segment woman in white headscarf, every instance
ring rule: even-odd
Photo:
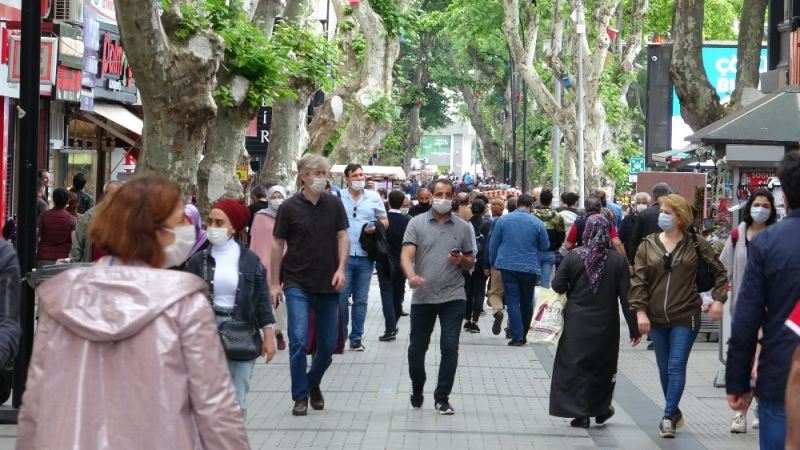
[[[254,215],[251,231],[250,249],[258,255],[263,265],[267,268],[268,278],[271,271],[270,263],[271,259],[271,250],[273,239],[273,229],[278,211],[280,206],[287,197],[285,189],[278,184],[268,189],[267,194],[269,207],[261,210]],[[283,350],[287,347],[283,332],[286,327],[286,310],[283,300],[279,300],[273,305],[275,312],[276,321],[275,332],[278,350]]]

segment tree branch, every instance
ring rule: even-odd
[[[744,0],[738,39],[737,62],[736,85],[730,102],[738,108],[744,89],[749,88],[757,88],[759,83],[759,72],[761,44],[763,39],[764,20],[768,0]]]
[[[645,18],[646,13],[649,8],[649,0],[637,0],[636,7],[632,13],[631,19],[631,32],[626,43],[626,48],[622,56],[620,64],[620,69],[621,73],[626,74],[632,72],[634,67],[634,62],[636,58],[642,50],[643,34],[642,24]]]
[[[521,74],[535,99],[552,119],[561,126],[566,126],[569,121],[569,113],[559,106],[556,100],[532,65],[525,64],[529,53],[526,49],[520,36],[519,7],[519,0],[503,0],[504,20],[502,27],[510,48],[514,65]]]
[[[608,29],[610,20],[619,4],[619,0],[606,0],[595,6],[592,12],[592,21],[595,28],[596,40],[596,47],[592,55],[587,78],[587,89],[595,90],[599,90],[600,79],[605,66],[610,40],[608,33]],[[588,48],[588,40],[583,43]],[[589,55],[587,52],[587,59]]]
[[[271,37],[273,32],[276,18],[282,14],[286,7],[286,0],[259,0],[252,13],[251,18],[254,25],[262,31],[267,38]]]

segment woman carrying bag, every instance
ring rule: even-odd
[[[660,212],[658,223],[663,232],[649,235],[641,243],[636,253],[629,297],[632,311],[636,311],[639,330],[642,335],[649,333],[653,341],[662,389],[665,397],[664,413],[659,425],[660,436],[666,438],[674,438],[676,429],[683,425],[683,417],[679,407],[686,380],[686,369],[690,352],[700,327],[702,302],[697,287],[707,268],[711,269],[714,301],[709,310],[711,320],[720,320],[722,313],[722,307],[727,298],[727,276],[725,270],[706,240],[692,231],[693,215],[688,203],[681,195],[671,194],[659,198]]]
[[[274,317],[266,280],[266,270],[257,255],[232,237],[247,226],[250,215],[248,208],[242,203],[232,199],[225,199],[214,204],[209,214],[208,239],[212,246],[196,254],[188,261],[186,270],[199,276],[207,282],[211,296],[213,309],[228,362],[228,366],[242,413],[246,414],[246,398],[256,358],[264,354],[268,363],[276,353],[275,339],[273,331]]]
[[[611,405],[615,384],[619,351],[619,308],[621,304],[629,330],[632,346],[638,345],[640,336],[634,315],[630,312],[627,297],[629,286],[629,268],[626,258],[610,248],[609,221],[600,214],[589,216],[583,236],[584,246],[567,253],[556,273],[551,285],[553,290],[560,294],[567,293],[568,297],[564,310],[564,324],[555,359],[550,390],[550,415],[570,418],[572,427],[589,428],[591,416],[599,426],[605,423],[615,412]]]

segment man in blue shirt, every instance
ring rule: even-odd
[[[340,297],[340,307],[344,321],[342,333],[347,333],[347,327],[350,317],[348,310],[348,299],[352,294],[352,324],[349,336],[351,350],[358,351],[365,351],[362,340],[366,315],[370,283],[374,268],[374,263],[370,261],[365,250],[361,246],[359,241],[362,230],[368,233],[376,233],[375,223],[379,220],[386,229],[389,225],[386,211],[381,197],[374,191],[365,190],[366,182],[366,177],[361,165],[352,163],[344,169],[344,174],[348,184],[348,189],[342,190],[340,194],[349,222],[348,234],[350,241],[350,247],[349,258],[346,273],[346,281]]]
[[[489,242],[488,254],[490,267],[500,270],[504,288],[508,315],[512,336],[509,346],[524,346],[533,315],[533,301],[535,284],[541,273],[539,262],[539,253],[548,251],[550,244],[544,223],[530,213],[534,200],[530,194],[524,194],[519,197],[516,208],[513,212],[500,217],[495,220]]]
[[[787,154],[778,170],[787,208],[790,212],[782,222],[768,227],[749,243],[747,265],[735,310],[726,368],[726,389],[729,406],[736,411],[746,410],[753,395],[750,382],[757,341],[761,344],[756,385],[758,399],[759,441],[762,449],[783,448],[787,432],[786,409],[786,391],[793,353],[800,343],[798,336],[784,324],[800,298],[800,238],[800,153],[792,152]],[[763,337],[758,341],[759,329],[763,330]]]

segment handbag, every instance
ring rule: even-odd
[[[563,330],[564,322],[564,309],[567,299],[566,294],[559,294],[551,289],[542,289],[537,292],[537,297],[534,312],[534,320],[527,334],[527,341],[536,344],[544,346],[557,346]]]
[[[707,292],[714,288],[715,282],[715,273],[711,265],[708,264],[700,251],[696,233],[694,229],[690,231],[697,257],[696,282],[697,293]]]
[[[262,353],[263,339],[261,333],[250,323],[238,320],[232,320],[221,323],[218,328],[225,354],[229,360],[238,361],[250,361],[259,357]]]

